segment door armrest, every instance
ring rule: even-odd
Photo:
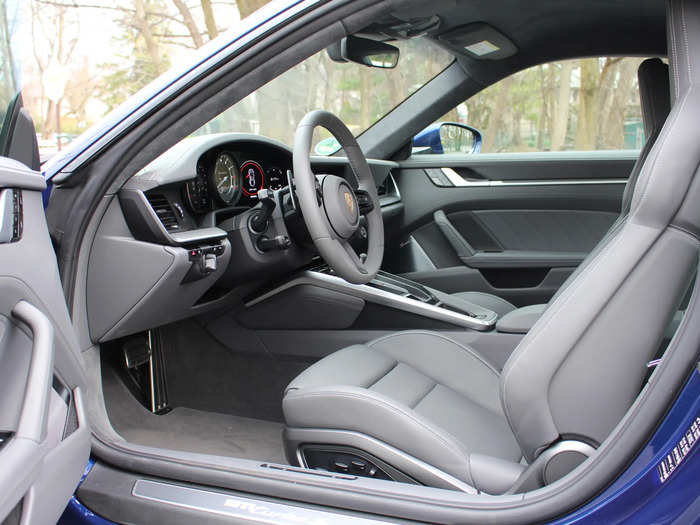
[[[538,304],[519,308],[506,314],[497,321],[496,328],[498,332],[518,334],[524,334],[528,332],[545,311],[548,305],[546,304]]]

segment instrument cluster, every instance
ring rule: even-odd
[[[257,147],[255,152],[242,151],[237,144],[238,149],[225,145],[208,151],[199,158],[196,169],[196,178],[187,182],[183,190],[185,202],[192,211],[197,214],[206,213],[220,207],[241,206],[254,206],[257,202],[257,194],[262,189],[279,190],[287,185],[287,170],[291,168],[291,159],[288,154],[275,150],[264,152]]]

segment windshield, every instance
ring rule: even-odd
[[[426,38],[419,38],[390,43],[401,50],[398,65],[393,69],[373,68],[350,62],[340,63],[332,61],[324,50],[311,57],[277,77],[218,116],[197,131],[195,135],[234,131],[264,135],[292,146],[296,125],[306,113],[315,109],[324,109],[337,115],[356,136],[363,132],[449,65],[454,59],[449,53]],[[318,130],[313,144],[316,154],[332,154],[339,147],[325,130]]]

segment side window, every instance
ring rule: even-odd
[[[427,153],[476,153],[617,150],[639,150],[644,142],[644,135],[637,78],[637,68],[644,59],[637,57],[601,57],[554,62],[533,67],[514,74],[487,88],[456,107],[416,137],[414,141],[414,154]]]

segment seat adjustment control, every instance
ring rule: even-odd
[[[311,469],[319,470],[344,474],[388,480],[395,479],[391,477],[385,469],[392,469],[387,466],[381,467],[373,463],[373,461],[351,450],[343,450],[342,448],[330,447],[329,449],[317,448],[310,446],[304,448],[303,452],[307,467]]]

